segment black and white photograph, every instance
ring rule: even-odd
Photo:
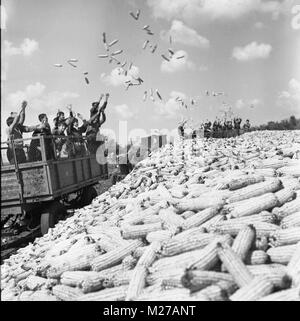
[[[203,301],[300,301],[300,0],[1,0],[1,301],[43,301],[102,302],[97,312],[99,318],[119,317],[176,316],[199,317]]]

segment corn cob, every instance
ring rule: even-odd
[[[34,291],[35,291],[46,285],[47,279],[37,276],[33,275],[31,275],[26,279],[24,281],[24,287],[29,290]]]
[[[286,266],[276,263],[273,263],[269,264],[251,265],[247,265],[248,270],[254,275],[257,276],[266,274],[279,273],[285,273],[286,275]]]
[[[146,250],[147,246],[141,246],[143,247],[139,247],[133,252],[132,256],[133,254],[133,257],[137,259],[141,257],[145,250]],[[154,231],[153,233],[155,233]]]
[[[300,211],[300,198],[296,198],[295,200],[285,203],[284,205],[278,208],[274,208],[272,212],[273,213],[280,219],[282,219],[287,216],[289,215],[297,212]]]
[[[227,183],[229,190],[233,191],[238,189],[246,187],[246,186],[262,182],[264,181],[264,176],[247,175],[247,177],[235,178],[230,181]]]
[[[74,301],[83,294],[81,290],[80,289],[64,285],[55,285],[57,286],[53,287],[52,292],[57,298],[63,301]]]
[[[126,295],[128,287],[128,285],[123,285],[123,286],[101,290],[100,291],[91,293],[85,294],[76,298],[76,301],[121,301],[125,300]]]
[[[213,217],[218,214],[218,207],[211,207],[199,212],[191,217],[185,220],[185,221],[182,227],[185,230],[192,228],[197,227],[204,223]]]
[[[248,186],[244,188],[240,189],[232,194],[227,200],[228,203],[232,203],[237,202],[254,197],[260,196],[269,193],[278,191],[281,187],[281,181],[278,179],[272,179],[263,182]]]
[[[173,233],[170,231],[164,230],[160,230],[162,231],[157,231],[148,233],[146,237],[146,240],[150,243],[159,241],[164,242],[162,241],[167,241],[171,238]]]
[[[298,242],[295,251],[292,256],[290,261],[287,266],[287,273],[288,275],[292,280],[294,286],[299,286],[300,284],[299,279],[300,281],[300,242]]]
[[[295,166],[288,166],[279,168],[277,171],[280,175],[292,176],[296,178],[299,178],[300,176],[300,164],[299,164]]]
[[[200,225],[200,227],[197,227],[189,229],[179,233],[172,237],[172,240],[176,241],[179,240],[184,242],[187,239],[193,238],[198,236],[199,234],[203,234],[203,229]]]
[[[287,216],[282,219],[280,223],[281,228],[285,229],[287,228],[296,227],[300,227],[300,211],[295,213],[294,213]]]
[[[117,264],[121,262],[123,258],[130,254],[144,243],[138,240],[132,242],[124,247],[116,250],[111,251],[96,258],[90,263],[93,270],[96,271],[100,271]]]
[[[233,222],[231,223],[237,223],[252,224],[256,222],[262,222],[271,223],[275,223],[275,219],[276,219],[275,215],[267,211],[262,211],[261,213],[248,216],[246,216],[235,218],[230,218],[227,223]]]
[[[193,298],[190,294],[188,289],[182,288],[174,288],[174,289],[155,291],[150,294],[145,295],[147,296],[141,295],[138,297],[138,301],[193,301],[193,299]],[[196,301],[200,300],[198,299],[194,299]]]
[[[265,252],[261,250],[256,250],[249,254],[248,256],[245,262],[246,262],[246,264],[254,265],[265,264],[269,262],[269,255]]]
[[[292,190],[296,191],[300,189],[300,183],[298,179],[296,178],[286,177],[282,177],[280,178],[283,184],[284,188],[292,189]]]
[[[289,188],[285,188],[275,193],[276,198],[277,196],[278,202],[278,206],[281,206],[287,202],[292,200],[295,199],[296,195],[296,193],[293,189]]]
[[[98,272],[90,271],[67,271],[61,274],[60,280],[61,284],[68,286],[76,287],[80,287],[83,281],[84,281],[90,278],[96,277],[100,274]]]
[[[238,285],[240,287],[242,287],[248,284],[252,281],[253,277],[253,276],[244,264],[242,260],[240,258],[228,245],[219,243],[217,245],[217,253],[220,259],[226,268],[232,276],[234,280]]]
[[[226,273],[215,272],[211,271],[203,271],[195,270],[193,271],[186,271],[186,272],[182,277],[182,283],[185,287],[190,289],[192,292],[201,290],[202,289],[210,285],[215,284],[221,281],[226,281],[233,282],[233,279],[231,275]]]
[[[199,226],[203,228],[207,231],[211,231],[217,223],[222,222],[227,218],[224,215],[218,214],[217,215],[208,220],[204,223]]]
[[[174,203],[174,206],[178,212],[178,213],[182,213],[189,210],[192,211],[197,211],[204,210],[211,207],[219,208],[225,203],[222,197],[211,197],[209,198],[200,196],[200,197],[194,199],[184,200],[179,201],[176,203]]]
[[[153,224],[135,225],[127,225],[122,227],[122,235],[124,239],[133,239],[145,237],[148,233],[160,230],[162,230],[162,224],[160,223],[151,223]]]
[[[293,227],[286,229],[282,229],[278,230],[271,234],[270,241],[274,246],[282,246],[286,245],[295,244],[300,241],[300,227]]]
[[[256,233],[255,229],[252,225],[248,225],[241,229],[234,240],[233,244],[232,245],[232,250],[240,257],[243,262],[246,258],[249,253],[250,249],[254,247],[256,237]]]
[[[203,295],[203,296],[208,298],[208,300],[213,301],[223,301],[227,300],[227,295],[226,291],[216,284],[212,284],[214,285],[210,285],[198,292],[198,295]]]
[[[185,219],[189,218],[197,213],[194,212],[192,211],[186,211],[182,213],[181,216],[182,217]]]
[[[238,234],[240,230],[244,228],[246,224],[242,223],[234,223],[230,224],[231,220],[229,220],[217,224],[214,229],[215,234],[216,233],[223,234],[237,235]],[[278,226],[274,224],[262,222],[253,222],[252,224],[256,230],[256,234],[258,237],[262,237],[266,236],[267,237],[274,232],[280,229],[279,228]]]
[[[234,217],[238,217],[247,216],[259,213],[265,210],[268,210],[274,208],[277,204],[278,201],[276,197],[273,193],[268,193],[263,195],[251,198],[246,201],[242,201],[239,205],[239,202],[231,204],[232,208],[230,211],[230,215]]]
[[[134,269],[132,278],[129,284],[125,300],[128,301],[135,300],[140,294],[142,290],[145,286],[146,282],[147,269],[145,265],[139,265]]]
[[[300,297],[300,289],[298,288],[290,288],[292,289],[283,290],[263,297],[258,300],[259,301],[299,301]]]
[[[185,222],[185,220],[180,216],[176,214],[175,213],[171,208],[167,209],[164,209],[160,210],[159,215],[159,216],[162,220],[165,227],[165,228],[176,231],[179,231]]]
[[[273,291],[274,287],[272,283],[265,277],[263,276],[258,276],[260,277],[255,277],[251,282],[246,285],[242,287],[233,294],[230,296],[230,300],[233,301],[254,301],[259,299],[269,294]]]
[[[238,289],[238,285],[233,281],[220,281],[216,284],[224,291],[225,291],[227,297],[228,297],[232,294]]]
[[[251,173],[257,175],[261,175],[265,177],[275,177],[276,175],[276,171],[274,169],[270,168],[258,168],[256,169],[251,171]]]
[[[118,287],[124,285],[129,285],[129,284],[132,279],[134,270],[128,270],[128,271],[124,271],[123,273],[115,275],[110,279],[108,279],[104,280],[103,285],[106,287]],[[106,284],[105,285],[106,281],[109,286],[105,286]]]
[[[30,295],[29,300],[32,301],[60,301],[56,296],[52,295],[50,291],[46,290],[38,290]]]
[[[291,245],[281,246],[270,248],[267,252],[270,258],[270,261],[273,263],[278,263],[287,265],[290,261],[296,249],[297,244],[293,244]]]
[[[184,274],[184,272],[185,272],[183,268],[179,268],[175,267],[177,268],[165,269],[164,269],[160,271],[156,271],[149,274],[148,275],[146,278],[146,284],[150,286],[152,286],[155,284],[161,284],[161,285],[165,282],[167,283],[168,280],[180,280],[181,283],[181,278]]]
[[[165,243],[162,247],[162,252],[161,252],[163,256],[171,256],[196,249],[202,248],[207,245],[213,240],[216,239],[216,235],[205,233],[198,234],[198,235],[186,239],[186,242],[184,242],[180,239],[176,240],[177,239],[171,239]]]

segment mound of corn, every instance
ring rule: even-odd
[[[259,132],[249,133],[237,138],[214,140],[187,140],[176,145],[167,145],[136,165],[135,169],[123,180],[95,199],[91,205],[77,211],[74,216],[58,223],[47,235],[37,239],[4,262],[1,268],[1,300],[54,300],[90,301],[113,300],[140,300],[253,301],[300,300],[300,131],[286,132]]]

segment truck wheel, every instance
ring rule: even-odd
[[[90,186],[83,189],[82,194],[80,200],[80,206],[84,207],[85,206],[89,205],[95,197],[97,197],[98,194],[95,188],[91,186]]]
[[[40,226],[42,235],[45,235],[48,231],[49,228],[53,228],[58,221],[63,218],[66,214],[66,210],[64,206],[59,202],[58,201],[54,201],[46,207],[44,211],[41,215],[40,223],[41,227]]]

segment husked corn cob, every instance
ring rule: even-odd
[[[232,250],[240,257],[243,262],[246,258],[249,253],[250,249],[254,247],[256,237],[256,233],[255,229],[252,225],[248,225],[246,226],[240,230],[233,242],[232,246]]]
[[[287,273],[288,275],[292,280],[294,286],[299,286],[300,284],[300,242],[298,242],[295,251],[292,256],[290,261],[287,266]]]
[[[198,295],[202,295],[206,297],[211,301],[223,301],[227,300],[227,295],[226,291],[216,284],[212,284],[214,285],[210,285],[198,292]]]
[[[174,234],[170,231],[166,230],[160,230],[162,231],[157,231],[148,233],[146,237],[146,240],[150,243],[159,241],[160,242],[165,242],[169,240],[172,236]]]
[[[146,282],[147,271],[147,267],[146,266],[141,264],[141,265],[136,266],[133,272],[133,274],[130,282],[128,288],[125,300],[128,301],[135,300],[141,294],[142,290],[145,286]]]
[[[74,301],[83,294],[82,291],[78,288],[71,287],[66,285],[55,285],[57,286],[53,287],[52,292],[57,298],[63,301]]]
[[[272,177],[276,176],[276,171],[272,168],[257,168],[253,170],[252,169],[251,173],[257,175],[261,175],[265,177]]]
[[[60,280],[61,284],[69,286],[78,287],[80,286],[83,281],[91,277],[94,277],[99,275],[99,273],[98,272],[90,271],[67,271],[61,274]]]
[[[263,264],[267,263],[269,260],[269,255],[264,251],[260,250],[256,250],[252,252],[251,252],[246,259],[246,264],[254,265]]]
[[[238,285],[240,287],[242,287],[248,284],[252,281],[253,277],[253,276],[240,258],[228,245],[219,243],[217,245],[217,252],[218,256],[235,281]]]
[[[293,189],[289,188],[284,188],[275,193],[276,198],[277,196],[278,202],[278,206],[281,206],[287,202],[292,200],[295,199],[296,195],[296,193]]]
[[[137,264],[137,266],[143,266],[147,268],[154,262],[157,257],[159,250],[160,252],[161,247],[161,243],[159,242],[154,242],[150,244],[150,245],[145,251],[138,261]]]
[[[286,270],[286,266],[276,263],[273,263],[269,264],[251,265],[247,265],[248,270],[254,275],[257,276],[266,274],[279,273],[287,273]]]
[[[56,296],[51,294],[51,292],[47,290],[39,290],[35,292],[33,292],[30,296],[30,301],[59,301],[59,300]]]
[[[300,227],[300,211],[295,213],[294,213],[287,216],[282,219],[280,223],[281,228],[286,229],[286,228],[295,227]]]
[[[143,247],[139,247],[133,252],[132,256],[133,254],[133,257],[137,259],[141,257],[145,250],[146,250],[147,246],[141,246]]]
[[[292,288],[290,289],[284,290],[270,294],[259,299],[258,301],[299,301],[300,297],[300,289],[298,288]]]
[[[300,211],[300,198],[296,198],[296,199],[286,203],[283,206],[274,208],[272,212],[280,219],[282,219],[287,216],[289,215]]]
[[[194,212],[192,211],[186,211],[182,213],[181,216],[182,217],[185,219],[189,218],[197,213]]]
[[[273,208],[277,205],[278,201],[276,197],[273,193],[268,193],[263,195],[262,195],[251,198],[246,201],[242,201],[239,205],[239,202],[236,203],[232,203],[232,208],[230,211],[230,215],[234,217],[238,217],[247,216],[259,213],[265,210],[268,210]]]
[[[218,207],[211,207],[197,213],[191,217],[185,220],[182,227],[185,230],[192,228],[197,227],[204,223],[213,217],[218,214]]]
[[[284,188],[292,189],[292,190],[296,191],[300,189],[300,183],[298,179],[296,178],[288,177],[284,177],[284,176],[280,178],[283,184]]]
[[[127,270],[129,271],[125,271],[122,273],[114,276],[110,279],[106,279],[103,283],[104,285],[104,287],[106,282],[110,285],[105,287],[118,287],[124,285],[129,285],[131,278],[132,280],[133,274],[133,270]]]
[[[280,289],[285,289],[290,287],[291,285],[291,281],[287,274],[282,272],[273,272],[275,273],[265,274],[265,276],[274,286],[274,288],[275,290]]]
[[[300,164],[293,166],[288,166],[279,168],[277,171],[280,175],[287,175],[292,176],[297,178],[300,177]]]
[[[125,300],[126,295],[128,287],[128,285],[124,285],[119,287],[109,288],[95,292],[82,295],[76,298],[76,301],[121,301]]]
[[[122,248],[111,251],[96,258],[91,262],[91,266],[94,271],[100,271],[117,264],[121,262],[123,258],[130,254],[144,243],[140,242],[142,241],[137,240],[135,241],[134,241]]]
[[[202,248],[207,245],[218,236],[212,234],[206,233],[199,233],[199,234],[193,237],[189,238],[187,238],[185,242],[183,240],[179,239],[178,240],[174,239],[173,238],[166,242],[162,247],[162,255],[165,256],[171,256],[179,254],[185,252],[193,250],[198,248]]]
[[[224,291],[225,291],[227,297],[228,297],[232,294],[238,289],[238,285],[233,281],[220,281],[216,284]]]
[[[208,220],[199,226],[201,227],[208,231],[211,231],[217,223],[224,221],[227,218],[224,215],[218,214],[217,215]]]
[[[179,240],[185,242],[188,238],[192,238],[196,237],[200,234],[204,234],[203,229],[200,225],[200,227],[197,227],[186,230],[179,233],[172,237],[172,240],[176,241]]]
[[[47,281],[47,279],[38,276],[32,275],[31,275],[25,280],[24,281],[24,287],[29,290],[34,291],[35,291],[41,288],[46,285]]]
[[[228,234],[233,235],[233,236],[238,234],[240,230],[244,228],[246,224],[242,223],[234,223],[230,224],[231,220],[229,220],[217,224],[214,229],[214,232],[221,234]],[[267,237],[274,232],[280,229],[277,225],[269,223],[263,222],[253,222],[252,224],[254,227],[256,231],[256,235],[259,237]]]
[[[276,231],[273,233],[272,234],[270,238],[270,242],[275,246],[282,246],[286,245],[295,244],[300,241],[300,227],[293,227],[285,229],[280,229]]]
[[[221,281],[225,281],[234,282],[232,277],[231,275],[227,273],[223,273],[219,272],[209,271],[192,270],[190,271],[186,271],[186,272],[182,277],[181,281],[182,281],[183,286],[190,289],[192,292],[201,290],[202,289],[210,285],[215,284]]]
[[[246,186],[262,182],[264,181],[264,176],[260,175],[261,176],[251,175],[247,175],[247,177],[235,178],[230,181],[227,183],[229,190],[233,191],[239,189],[246,187]]]
[[[161,284],[161,285],[165,282],[167,283],[168,280],[180,280],[181,283],[181,278],[184,274],[184,268],[179,268],[175,267],[175,268],[168,269],[164,269],[160,271],[156,271],[151,273],[147,275],[146,280],[146,284],[151,286],[155,284]]]
[[[170,208],[168,209],[164,209],[160,210],[159,215],[159,216],[162,220],[163,223],[166,228],[171,230],[178,231],[179,231],[185,222],[185,220],[179,215],[175,214],[175,212]]]
[[[182,200],[174,204],[174,206],[179,213],[182,213],[189,210],[194,211],[199,211],[207,209],[205,208],[217,207],[215,208],[220,208],[225,202],[222,197],[203,197],[199,197],[194,199]]]
[[[283,264],[287,265],[290,261],[295,251],[297,246],[296,244],[291,244],[293,245],[289,245],[274,247],[268,249],[267,254],[269,255],[271,263],[276,263]]]
[[[160,230],[162,230],[162,225],[159,221],[158,223],[147,224],[141,225],[126,225],[122,227],[122,234],[125,240],[126,239],[132,239],[145,237],[148,233]]]
[[[274,287],[272,283],[265,277],[263,276],[258,276],[260,277],[255,277],[251,282],[242,287],[233,294],[230,296],[230,300],[233,301],[254,301],[259,299],[269,294],[273,291]]]
[[[233,223],[237,223],[252,224],[256,222],[262,222],[271,223],[275,223],[275,215],[267,211],[262,211],[261,213],[248,216],[246,216],[235,218],[230,218],[230,220],[228,220],[228,223],[232,222]]]
[[[228,203],[232,203],[259,196],[264,195],[264,194],[278,191],[281,187],[281,181],[278,179],[272,179],[252,185],[246,187],[238,190],[231,195],[227,200]]]

